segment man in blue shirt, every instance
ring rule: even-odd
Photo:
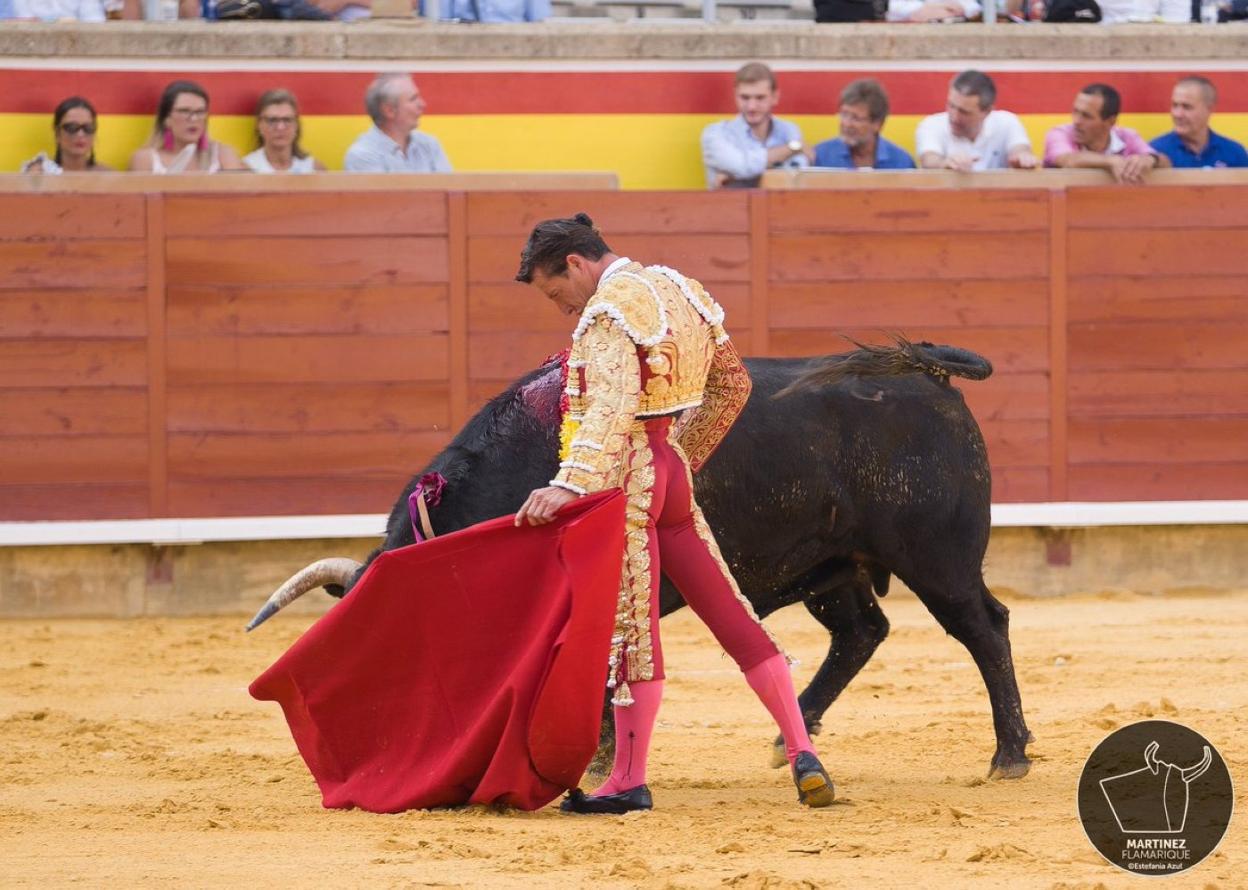
[[[1248,153],[1242,145],[1215,133],[1209,128],[1209,119],[1216,103],[1216,89],[1211,81],[1201,76],[1189,76],[1178,81],[1172,92],[1171,115],[1175,130],[1150,142],[1152,148],[1169,158],[1174,168],[1231,167],[1248,167]]]
[[[738,70],[735,81],[735,98],[740,114],[731,120],[712,123],[704,129],[700,140],[708,188],[757,186],[763,171],[773,167],[804,167],[809,163],[800,129],[796,124],[773,117],[771,112],[780,99],[774,73],[765,64],[752,62]]]
[[[875,78],[851,81],[841,92],[839,107],[840,137],[817,144],[814,149],[813,164],[818,167],[895,169],[912,169],[916,166],[910,155],[903,149],[879,136],[889,111],[888,97],[881,84]]]

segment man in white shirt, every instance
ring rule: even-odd
[[[950,169],[965,172],[1007,168],[1036,169],[1040,163],[1031,150],[1030,140],[1019,118],[1011,112],[992,109],[996,96],[995,85],[989,76],[979,71],[967,70],[957,75],[951,83],[945,112],[929,116],[919,123],[916,133],[916,152],[920,168]]]
[[[374,125],[351,145],[345,156],[344,169],[353,172],[451,172],[451,164],[436,137],[418,132],[417,128],[426,104],[412,78],[405,74],[389,73],[379,75],[368,88],[365,95],[365,105]]]

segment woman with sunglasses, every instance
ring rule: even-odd
[[[260,147],[243,157],[243,162],[256,173],[290,173],[301,174],[325,171],[326,167],[306,152],[300,145],[301,129],[297,102],[293,93],[283,88],[266,91],[259,99],[256,112],[256,130]]]
[[[154,134],[148,144],[134,153],[128,166],[131,171],[161,174],[184,173],[215,173],[224,170],[247,170],[232,147],[209,138],[207,133],[209,104],[208,95],[199,84],[189,81],[174,81],[165,88],[159,103]]]
[[[94,151],[97,117],[94,107],[86,99],[75,96],[64,100],[54,109],[53,124],[56,147],[54,157],[50,158],[42,152],[22,166],[22,172],[32,173],[57,174],[64,172],[93,172],[110,171],[111,167],[96,162]]]

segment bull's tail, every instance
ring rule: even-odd
[[[857,348],[852,352],[813,359],[807,370],[774,397],[779,398],[800,390],[831,385],[851,377],[893,376],[911,373],[924,373],[947,385],[950,375],[981,381],[991,375],[993,368],[987,359],[971,351],[947,345],[936,345],[926,342],[914,343],[898,335],[893,346],[870,345],[848,338]]]

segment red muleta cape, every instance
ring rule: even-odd
[[[322,792],[324,807],[356,807],[377,812],[477,803],[537,810],[577,783],[596,749],[624,544],[624,495],[615,490],[581,498],[546,526],[514,528],[510,515],[377,557],[351,593],[324,616],[249,687],[254,698],[279,702],[300,752]]]

